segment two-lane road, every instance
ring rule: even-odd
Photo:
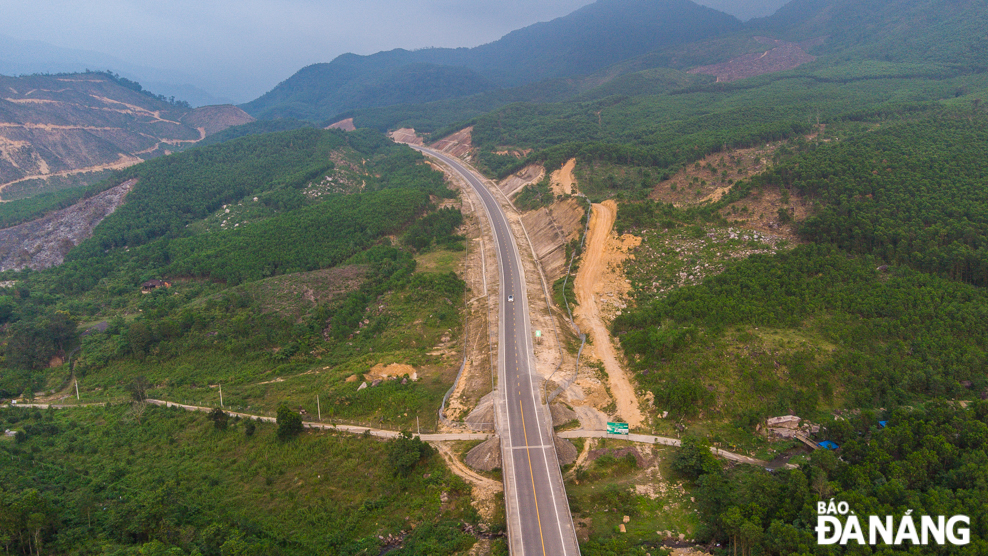
[[[539,400],[539,378],[535,371],[533,342],[524,274],[518,249],[506,217],[497,201],[478,176],[457,159],[430,149],[414,146],[418,150],[441,161],[464,178],[478,194],[492,225],[498,256],[500,283],[499,316],[497,426],[501,441],[510,552],[517,556],[578,556],[579,549],[554,446],[546,408]]]

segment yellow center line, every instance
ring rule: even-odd
[[[529,444],[527,437],[527,428],[525,424],[522,400],[519,400],[519,404],[521,413],[521,419],[523,426],[523,431],[525,439],[526,449],[526,453],[528,457],[528,461],[533,489],[533,496],[535,500],[536,512],[542,548],[543,556],[546,556],[543,533],[541,525],[541,521],[538,507],[538,503],[534,478],[534,474],[531,461],[531,456]]]

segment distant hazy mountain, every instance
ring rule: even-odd
[[[100,71],[110,70],[132,80],[140,82],[145,88],[155,93],[189,102],[193,106],[200,106],[232,103],[229,99],[218,97],[192,84],[194,78],[168,71],[134,65],[109,55],[93,51],[63,48],[39,41],[17,39],[0,34],[0,75],[14,76],[44,73],[68,73],[83,72],[87,70]]]
[[[967,65],[980,68],[988,67],[988,3],[984,0],[793,0],[770,17],[751,21],[748,26],[754,30],[763,30],[791,40],[798,40],[826,36],[827,40],[814,52],[820,54],[844,52],[845,56],[894,62],[935,62]]]
[[[192,108],[172,104],[140,90],[139,84],[100,73],[43,76],[9,77],[0,76],[0,191],[5,198],[30,194],[26,189],[31,183],[34,189],[40,187],[39,182],[56,176],[62,178],[128,166],[199,141],[205,136],[254,119],[233,105]]]
[[[284,117],[322,120],[351,109],[409,103],[416,103],[460,97],[496,88],[517,86],[553,78],[589,74],[613,64],[654,50],[740,30],[743,24],[736,18],[686,0],[599,0],[593,4],[550,22],[536,24],[510,33],[497,41],[471,49],[427,49],[415,51],[395,50],[369,56],[343,55],[329,63],[306,67],[265,95],[241,107],[258,118]]]

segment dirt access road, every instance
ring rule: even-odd
[[[633,385],[618,360],[616,350],[612,343],[609,331],[601,315],[596,296],[601,293],[597,289],[606,270],[605,256],[607,243],[611,235],[617,211],[616,203],[610,199],[601,204],[592,204],[593,212],[590,219],[587,246],[574,285],[578,306],[575,312],[579,326],[590,334],[593,341],[592,348],[598,358],[603,364],[608,376],[610,389],[616,405],[618,415],[622,418],[633,428],[641,426],[644,420]]]

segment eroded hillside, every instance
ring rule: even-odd
[[[206,136],[231,126],[254,121],[250,116],[234,106],[211,106],[193,109],[166,101],[135,89],[136,84],[119,81],[108,75],[95,73],[54,76],[0,77],[0,196],[7,199],[27,196],[45,188],[51,178],[64,181],[67,177],[82,177],[129,166],[198,141]]]

